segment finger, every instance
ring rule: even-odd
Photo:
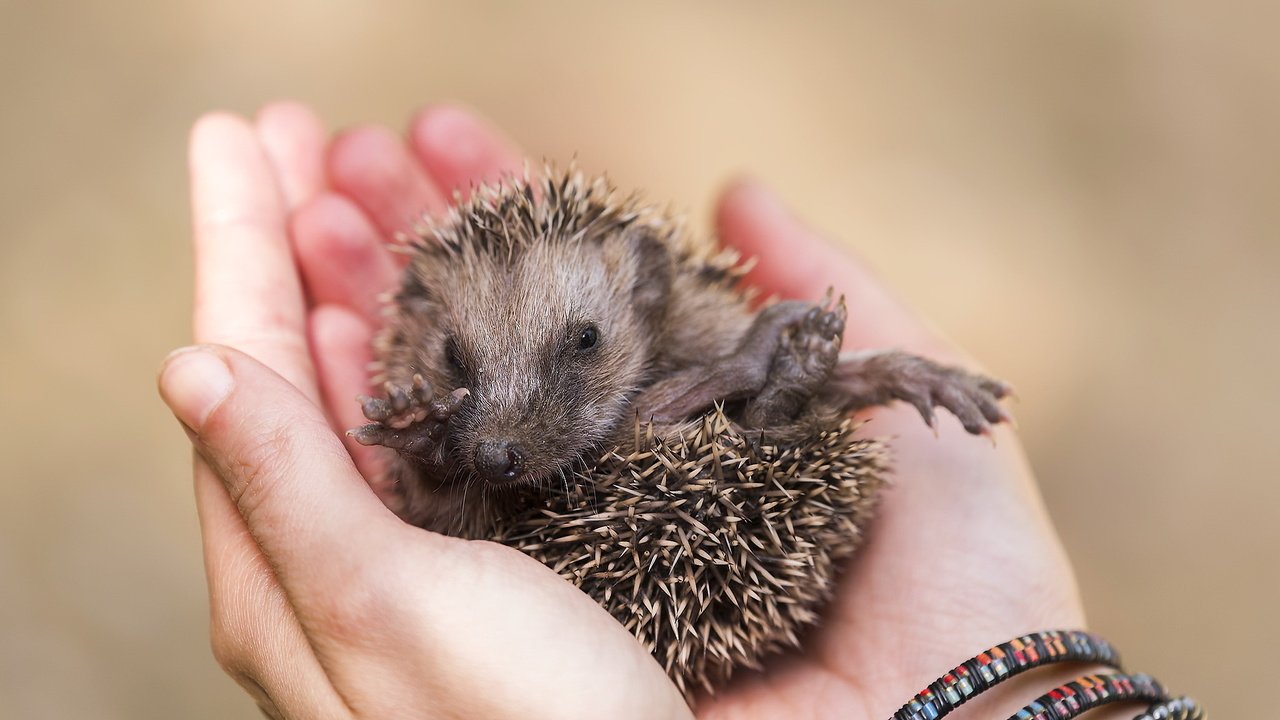
[[[409,233],[424,213],[435,213],[445,209],[445,199],[400,138],[382,127],[368,126],[346,131],[334,140],[329,152],[327,163],[330,180],[334,188],[354,200],[367,214],[386,239],[398,233]]]
[[[513,143],[485,120],[463,108],[452,105],[441,105],[425,108],[410,122],[409,135],[410,143],[422,165],[443,192],[451,196],[455,189],[463,198],[468,197],[472,186],[493,181],[508,175],[520,175],[523,171],[522,155]]]
[[[291,602],[305,620],[307,604],[350,581],[366,560],[367,552],[361,550],[384,540],[391,527],[403,527],[368,488],[320,410],[281,377],[248,356],[226,347],[197,346],[173,354],[167,359],[160,376],[160,393],[179,420],[191,429],[197,449],[219,475],[246,526],[277,575]]]
[[[359,208],[347,197],[333,193],[322,193],[298,209],[291,222],[291,236],[312,305],[337,304],[357,310],[369,324],[378,325],[381,303],[377,297],[397,284],[399,273],[387,250],[379,240],[378,231]]]
[[[250,535],[227,491],[209,465],[197,456],[194,467],[197,512],[200,518],[203,552],[209,593],[211,645],[219,665],[262,705],[272,705],[282,717],[332,718],[343,705],[311,647],[278,581]]]
[[[240,117],[218,112],[199,119],[192,131],[190,146],[190,169],[196,263],[195,335],[198,341],[224,344],[239,349],[275,370],[311,398],[318,396],[306,343],[304,299],[286,232],[286,210],[269,161],[252,127]]]
[[[757,261],[746,280],[768,292],[799,299],[814,299],[823,288],[833,287],[845,295],[850,314],[844,343],[846,347],[895,347],[925,349],[935,356],[945,345],[925,323],[890,292],[866,266],[805,226],[790,213],[773,192],[753,181],[743,180],[732,185],[721,195],[716,214],[717,230],[722,242]]]
[[[258,137],[274,169],[287,207],[292,211],[324,188],[324,156],[327,134],[319,118],[307,106],[291,101],[278,101],[265,106],[258,113],[255,124]]]
[[[333,428],[343,441],[357,468],[385,503],[395,494],[384,478],[385,465],[381,449],[362,445],[345,434],[347,430],[365,425],[366,421],[356,396],[372,394],[367,368],[371,360],[372,329],[359,314],[339,305],[321,305],[313,310],[310,320],[311,342],[315,352],[317,369],[328,416],[334,420]]]
[[[295,335],[301,300],[283,234],[283,214],[277,181],[246,123],[228,115],[213,115],[202,119],[193,131],[191,153],[193,207],[196,233],[197,273],[196,336],[224,340],[263,358],[305,388],[311,370]],[[289,717],[330,717],[334,707],[341,707],[270,570],[219,480],[204,462],[197,460],[194,472],[210,598],[212,643],[220,664],[262,704],[268,702]]]

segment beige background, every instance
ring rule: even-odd
[[[918,307],[1020,389],[1022,433],[1081,578],[1094,625],[1116,641],[1134,665],[1200,697],[1222,718],[1247,715],[1246,694],[1264,686],[1280,638],[1278,445],[1276,431],[1280,238],[1280,16],[1274,4],[1080,2],[888,3],[837,10],[824,5],[717,3],[606,9],[586,4],[347,2],[64,3],[0,1],[0,454],[0,716],[30,718],[252,718],[257,712],[219,672],[206,649],[205,600],[184,438],[154,395],[153,370],[167,350],[187,341],[190,287],[184,166],[185,130],[198,113],[218,106],[245,112],[278,95],[314,102],[335,128],[363,121],[401,122],[420,102],[453,97],[483,109],[535,155],[569,159],[688,209],[704,228],[716,187],[737,172],[767,178],[806,218],[863,253]]]

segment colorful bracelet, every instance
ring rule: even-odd
[[[1037,699],[1010,717],[1009,720],[1069,720],[1090,709],[1113,702],[1136,700],[1144,700],[1157,705],[1168,700],[1168,696],[1163,686],[1148,675],[1140,674],[1112,673],[1099,675],[1086,675],[1062,685]]]
[[[1120,659],[1114,648],[1102,638],[1082,631],[1047,631],[1026,635],[993,647],[958,666],[929,685],[893,715],[893,720],[938,720],[974,696],[1007,679],[1039,666],[1060,662],[1094,663],[1114,668],[1120,668]]]
[[[1194,700],[1187,696],[1182,696],[1153,704],[1144,712],[1133,719],[1136,720],[1204,720],[1206,716],[1203,710]]]

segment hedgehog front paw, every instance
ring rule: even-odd
[[[361,427],[350,430],[347,434],[363,445],[381,445],[412,456],[427,457],[437,450],[448,421],[461,407],[469,393],[468,389],[460,388],[440,398],[436,398],[431,384],[420,375],[415,374],[410,385],[385,383],[386,398],[360,397],[363,414],[372,422]]]

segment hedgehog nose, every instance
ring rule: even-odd
[[[476,450],[475,465],[479,473],[487,480],[496,482],[516,479],[525,471],[526,455],[524,449],[513,442],[505,440],[485,440],[480,443]]]

